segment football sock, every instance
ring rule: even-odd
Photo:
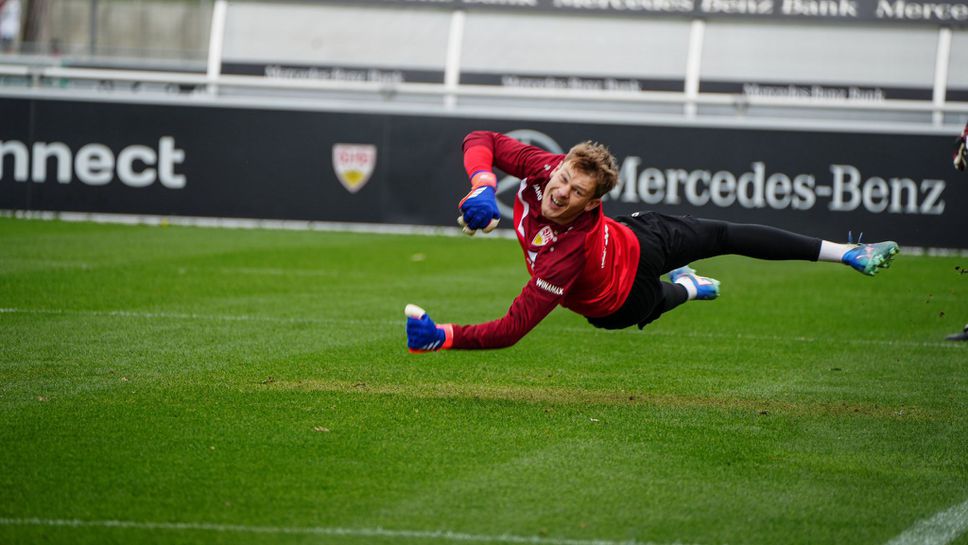
[[[697,289],[694,283],[687,277],[684,276],[677,279],[675,283],[681,286],[686,289],[687,295],[687,300],[692,300],[696,298],[697,294]]]
[[[842,258],[847,252],[855,247],[854,245],[839,244],[824,240],[822,241],[817,261],[836,262],[842,262]]]

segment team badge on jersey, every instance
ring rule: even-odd
[[[368,182],[375,168],[377,157],[377,146],[368,144],[345,144],[341,143],[333,145],[332,152],[333,168],[341,184],[351,193],[356,193]]]
[[[532,247],[540,247],[556,240],[555,235],[551,227],[546,225],[540,229],[531,242]]]

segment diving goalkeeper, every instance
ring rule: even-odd
[[[445,349],[490,349],[514,345],[558,305],[584,316],[595,328],[620,329],[638,325],[640,329],[688,300],[714,300],[720,293],[720,282],[697,274],[688,264],[700,259],[727,254],[736,254],[761,259],[841,262],[869,276],[888,266],[899,249],[895,241],[872,244],[840,244],[765,226],[643,212],[613,219],[603,214],[601,198],[616,186],[619,171],[615,159],[603,144],[582,142],[561,156],[494,132],[476,131],[466,136],[463,143],[464,166],[473,188],[459,203],[459,222],[467,234],[493,230],[500,218],[495,195],[496,180],[495,167],[522,180],[515,199],[512,223],[531,278],[512,303],[506,315],[494,321],[473,325],[437,324],[417,305],[407,305],[407,335],[410,352],[424,352]]]

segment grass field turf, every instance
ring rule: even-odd
[[[873,279],[833,264],[759,262],[730,256],[700,262],[697,269],[724,282],[721,300],[689,303],[642,331],[600,332],[561,308],[516,346],[506,350],[409,355],[405,348],[403,306],[417,302],[439,321],[477,322],[501,317],[527,277],[514,241],[362,234],[140,227],[1,219],[0,241],[0,543],[540,543],[563,545],[580,541],[716,544],[884,544],[922,519],[968,500],[968,345],[943,341],[968,320],[968,259],[900,256],[892,269]]]

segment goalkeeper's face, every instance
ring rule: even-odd
[[[541,207],[542,216],[551,221],[561,225],[566,225],[572,222],[582,213],[593,209],[599,205],[601,200],[595,197],[595,182],[592,177],[573,168],[569,160],[559,165],[553,173],[542,196]]]

